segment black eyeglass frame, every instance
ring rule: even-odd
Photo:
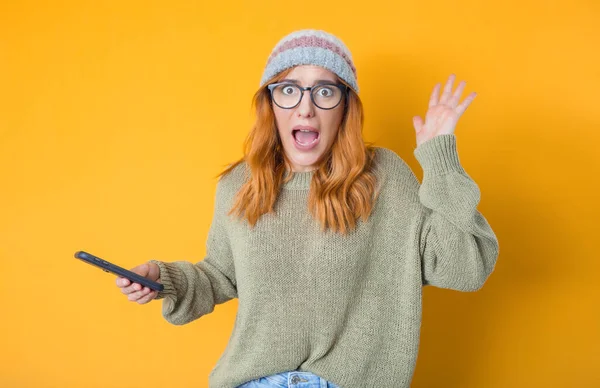
[[[270,96],[272,101],[278,106],[283,109],[292,109],[298,106],[301,102],[303,98],[306,90],[310,91],[310,97],[313,104],[320,109],[325,110],[330,110],[336,108],[341,102],[343,98],[340,98],[337,104],[330,108],[323,108],[318,105],[315,101],[313,96],[312,89],[324,86],[335,86],[340,88],[342,93],[342,97],[347,97],[349,93],[349,88],[345,84],[339,83],[322,83],[314,85],[310,87],[303,87],[293,83],[287,82],[280,82],[267,85],[270,92]],[[284,107],[278,104],[273,97],[273,89],[281,85],[288,85],[298,87],[301,91],[301,96],[298,102],[294,106],[290,107]]]

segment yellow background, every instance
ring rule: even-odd
[[[127,301],[114,284],[115,277],[74,259],[74,251],[85,250],[129,269],[152,258],[167,261],[203,259],[218,171],[242,155],[242,144],[254,117],[249,104],[271,49],[283,35],[300,28],[321,28],[341,37],[353,54],[366,113],[365,139],[398,152],[422,179],[422,170],[413,155],[415,140],[411,117],[424,114],[434,83],[444,82],[452,72],[467,83],[463,97],[474,90],[479,94],[456,126],[460,161],[482,190],[480,209],[500,239],[500,255],[495,271],[482,290],[473,294],[425,287],[422,338],[413,387],[597,387],[600,357],[598,261],[598,167],[600,62],[598,56],[600,5],[595,1],[508,1],[495,4],[482,1],[446,2],[325,1],[195,2],[188,1],[4,2],[0,5],[0,334],[0,387],[206,387],[209,373],[223,351],[233,326],[238,300],[217,306],[214,312],[185,326],[172,326],[162,318],[160,301],[141,306]]]

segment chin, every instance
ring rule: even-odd
[[[315,169],[318,163],[322,156],[322,151],[317,153],[308,155],[298,155],[297,153],[293,154],[292,158],[290,158],[293,163],[298,167],[305,168],[311,170]]]
[[[287,144],[287,147],[284,147],[288,158],[293,164],[299,168],[306,168],[310,170],[314,170],[325,152],[323,146],[326,144],[322,143],[313,149],[309,151],[302,151],[297,149],[294,144]]]

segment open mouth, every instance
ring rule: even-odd
[[[292,134],[297,144],[304,146],[309,146],[317,142],[320,136],[319,132],[304,130],[292,130]]]

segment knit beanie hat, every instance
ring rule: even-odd
[[[269,57],[260,82],[261,87],[272,77],[284,70],[299,65],[316,65],[330,70],[350,85],[357,94],[359,90],[357,83],[356,69],[353,63],[350,51],[340,39],[325,31],[312,29],[305,29],[292,32],[285,36],[276,44]]]

